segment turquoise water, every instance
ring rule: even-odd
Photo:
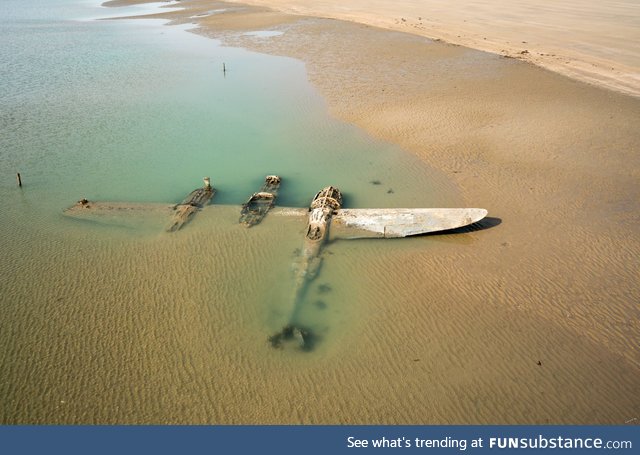
[[[27,192],[43,191],[42,200],[53,213],[79,198],[177,202],[208,174],[219,191],[217,202],[238,204],[259,186],[265,174],[274,173],[284,177],[282,204],[304,206],[318,189],[329,184],[339,185],[347,195],[349,206],[380,205],[379,197],[391,188],[394,195],[383,200],[381,205],[421,204],[432,200],[434,195],[416,197],[406,185],[407,178],[428,185],[429,173],[414,160],[388,145],[374,142],[356,129],[329,118],[320,96],[308,85],[303,62],[223,47],[218,43],[154,21],[97,21],[75,20],[103,14],[104,9],[71,2],[21,2],[10,0],[3,17],[2,77],[1,164],[4,171],[2,191],[13,191],[13,172],[21,171]],[[360,190],[374,180],[383,181],[385,192],[369,198]],[[228,70],[225,76],[221,70],[223,61]]]
[[[218,190],[214,203],[231,206],[239,204],[260,187],[266,173],[283,176],[279,205],[305,207],[318,189],[330,184],[340,187],[349,207],[450,206],[455,194],[441,177],[408,154],[328,115],[325,103],[308,81],[303,62],[221,46],[218,42],[151,20],[92,20],[113,13],[86,1],[3,0],[0,16],[0,195],[4,207],[0,212],[0,287],[0,401],[4,404],[0,419],[4,423],[278,422],[301,421],[270,386],[307,395],[317,376],[307,358],[271,350],[265,339],[289,320],[293,287],[290,270],[306,221],[269,219],[251,231],[237,225],[238,210],[204,211],[178,235],[163,234],[164,220],[152,219],[144,230],[101,227],[62,216],[63,209],[83,197],[94,200],[177,203],[208,175]],[[391,254],[392,247],[365,241],[356,245],[332,245],[302,313],[324,338],[312,358],[331,359],[341,355],[377,297],[365,292],[368,277],[357,266],[380,254]],[[245,397],[272,396],[269,414],[247,414]],[[424,240],[404,240],[401,248],[426,248]],[[252,395],[256,374],[271,376]],[[282,364],[295,368],[296,377],[283,374]],[[122,15],[141,12],[146,8],[124,8]],[[23,189],[16,186],[15,172],[22,173]]]

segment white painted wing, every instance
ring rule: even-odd
[[[332,217],[330,238],[341,239],[370,238],[392,238],[403,237],[458,228],[477,222],[487,215],[487,210],[478,208],[420,208],[412,209],[403,208],[399,209],[342,209]]]

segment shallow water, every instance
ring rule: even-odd
[[[321,395],[345,380],[340,370],[326,369],[341,356],[352,357],[358,345],[354,340],[376,299],[364,291],[372,282],[359,265],[392,249],[369,241],[329,244],[320,276],[311,286],[301,318],[321,336],[313,353],[271,350],[266,338],[288,321],[292,302],[291,265],[302,242],[304,219],[268,217],[262,225],[248,230],[238,225],[239,205],[260,186],[266,173],[283,176],[279,205],[306,207],[315,192],[330,183],[341,188],[349,207],[455,206],[457,195],[446,179],[397,147],[375,141],[357,129],[330,118],[321,98],[310,85],[302,62],[222,46],[217,42],[150,20],[95,21],[105,10],[87,2],[9,1],[2,11],[1,91],[0,196],[5,204],[0,215],[1,284],[0,379],[1,422],[5,423],[258,422],[342,421],[336,411],[311,413],[275,404],[284,388],[298,395],[313,391]],[[166,220],[154,214],[122,228],[65,218],[61,211],[82,197],[98,200],[176,203],[208,175],[218,191],[213,202],[222,206],[204,209],[185,229],[174,235],[163,233]],[[400,249],[430,249],[424,239],[409,239]],[[319,390],[315,380],[321,370],[326,380]],[[17,188],[14,175],[21,171],[24,187]],[[142,12],[137,8],[121,10],[123,15]]]
[[[283,176],[281,204],[305,207],[314,193],[328,183],[342,187],[347,206],[459,206],[455,189],[443,178],[397,148],[376,141],[327,115],[323,100],[311,89],[301,62],[232,49],[154,21],[91,21],[105,11],[88,3],[33,1],[3,9],[2,98],[0,249],[0,419],[4,423],[631,423],[638,409],[638,378],[634,342],[635,307],[629,311],[632,248],[606,273],[610,262],[586,271],[587,281],[598,276],[599,286],[575,286],[560,253],[531,267],[526,253],[552,239],[539,231],[508,255],[498,230],[385,241],[369,240],[331,243],[325,248],[323,269],[306,297],[300,318],[321,336],[312,353],[270,349],[266,338],[289,320],[293,294],[291,267],[301,243],[304,220],[269,215],[261,225],[248,230],[238,225],[239,203],[259,187],[267,172]],[[178,202],[206,176],[210,175],[219,191],[214,202],[177,235],[164,234],[165,217],[149,214],[117,227],[62,217],[62,209],[80,198],[137,202]],[[586,249],[577,234],[573,251],[599,257],[619,242],[602,235]],[[476,71],[483,57],[464,54],[454,65]],[[593,327],[564,323],[563,307]],[[517,269],[523,273],[484,274],[485,268]],[[15,187],[16,170],[23,172],[25,188]],[[610,347],[621,333],[628,348]],[[277,43],[292,36],[283,36],[251,41]],[[122,10],[122,14],[139,13],[145,8]],[[578,301],[589,293],[590,305]]]

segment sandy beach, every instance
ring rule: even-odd
[[[495,8],[508,2],[469,2],[459,15],[431,7],[439,2],[345,2],[255,1],[257,7],[201,0],[180,1],[183,11],[153,15],[181,23],[196,23],[195,32],[252,50],[288,56],[305,61],[310,79],[323,95],[332,114],[382,140],[395,143],[446,175],[460,192],[460,203],[490,211],[482,228],[460,236],[432,236],[430,254],[417,254],[409,248],[384,244],[380,259],[357,265],[372,281],[366,291],[387,303],[368,309],[372,316],[357,331],[363,350],[346,353],[340,361],[345,373],[361,382],[359,395],[327,387],[324,395],[299,404],[288,421],[280,413],[267,417],[252,413],[228,417],[231,422],[278,423],[525,423],[622,424],[640,419],[640,262],[640,201],[640,107],[638,71],[638,7],[630,2],[601,3],[575,15],[580,1],[564,2],[561,8],[542,1],[535,10],[523,2],[509,2],[514,8]],[[306,403],[313,407],[319,399],[343,411],[339,413],[304,412]],[[268,38],[243,35],[256,30],[276,30],[284,33]],[[607,26],[595,26],[598,16]],[[120,0],[108,4],[137,3]]]
[[[246,2],[237,2],[271,7],[287,13],[341,19],[414,34],[520,59],[577,79],[640,97],[640,6],[634,1],[608,1],[595,3],[582,0],[575,0],[559,3],[549,0],[539,1],[534,5],[526,1],[487,0],[481,1],[465,0],[451,4],[436,0],[404,0],[391,2],[384,0],[343,2],[335,0],[312,2],[300,0],[253,0]]]

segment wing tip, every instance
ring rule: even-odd
[[[488,210],[481,208],[475,208],[477,209],[473,209],[476,213],[474,217],[474,221],[472,222],[477,222],[485,218],[488,214]]]

